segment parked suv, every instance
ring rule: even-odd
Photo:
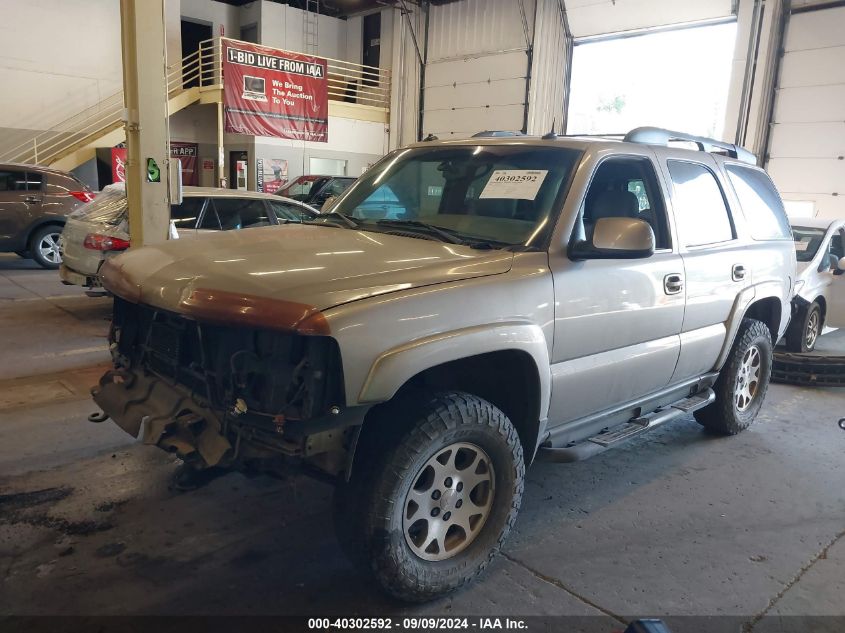
[[[786,329],[796,264],[790,229],[774,185],[746,151],[731,145],[646,127],[630,133],[623,142],[590,138],[474,138],[466,141],[424,142],[389,154],[346,191],[326,215],[282,231],[264,229],[211,236],[207,241],[140,248],[105,262],[103,282],[116,296],[111,337],[115,366],[93,391],[96,403],[125,431],[182,457],[199,474],[211,466],[280,473],[294,465],[336,482],[335,523],[343,548],[391,594],[405,600],[427,600],[461,586],[481,572],[502,545],[520,509],[526,467],[536,458],[568,463],[605,451],[632,437],[689,414],[713,433],[733,435],[748,427],[760,411],[769,383],[773,343]],[[390,218],[373,218],[371,201],[387,186],[404,208]],[[669,147],[679,137],[723,154]]]
[[[44,268],[58,268],[61,263],[59,238],[68,214],[94,197],[88,187],[71,174],[65,172],[36,165],[0,164],[0,252],[14,252],[23,257],[30,257]]]
[[[89,204],[71,214],[62,233],[62,250],[65,262],[60,266],[60,277],[65,285],[79,285],[88,288],[90,294],[102,294],[98,273],[104,260],[129,248],[128,204],[123,182],[108,186]],[[315,217],[318,212],[304,203],[268,194],[227,189],[196,187],[183,187],[183,203],[171,206],[171,225],[179,239],[188,239],[211,231],[234,230],[294,222]]]

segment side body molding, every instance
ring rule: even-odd
[[[427,369],[444,363],[490,352],[514,350],[525,352],[532,358],[536,366],[540,385],[540,418],[545,419],[548,414],[550,391],[550,364],[546,339],[541,328],[537,324],[522,322],[500,322],[487,325],[477,325],[424,337],[392,348],[379,355],[373,363],[363,384],[358,399],[359,404],[388,401],[403,384],[415,375]]]

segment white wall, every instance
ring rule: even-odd
[[[119,0],[75,0],[71,11],[66,0],[0,0],[0,12],[4,17],[0,24],[0,148],[8,147],[26,133],[15,133],[12,129],[23,130],[44,129],[96,103],[122,89]]]
[[[261,8],[261,43],[268,46],[294,51],[304,51],[305,45],[303,32],[304,20],[304,12],[293,7],[266,0],[260,0]],[[346,59],[347,48],[346,35],[346,21],[321,15],[318,24],[318,55],[336,59]]]

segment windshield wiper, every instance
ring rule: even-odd
[[[402,228],[421,229],[440,238],[444,241],[453,244],[458,244],[465,245],[467,242],[447,230],[438,226],[415,220],[401,220],[381,219],[376,222],[377,225],[388,226],[394,226],[398,228]]]
[[[360,221],[347,215],[336,212],[325,212],[327,213],[322,213],[307,221],[303,220],[303,223],[308,224],[328,224],[325,222],[320,222],[321,219],[326,218],[335,218],[339,219],[349,228],[353,228],[357,229],[360,223]],[[332,225],[339,226],[337,223],[331,222]]]

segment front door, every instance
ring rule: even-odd
[[[830,242],[821,246],[826,252],[819,268],[823,266],[828,269],[824,272],[819,271],[821,276],[830,276],[827,285],[823,290],[823,294],[826,300],[827,308],[824,320],[824,327],[845,328],[845,229],[840,228],[831,235]]]
[[[609,217],[626,217],[643,219],[651,225],[655,235],[656,253],[645,259],[602,259],[574,262],[561,253],[553,254],[550,261],[555,287],[555,328],[553,353],[550,425],[562,424],[627,402],[665,387],[669,382],[679,356],[679,337],[684,311],[683,270],[681,258],[674,244],[664,201],[664,194],[650,156],[645,148],[642,155],[607,158],[597,166],[585,195],[575,230],[588,238],[597,219]]]

